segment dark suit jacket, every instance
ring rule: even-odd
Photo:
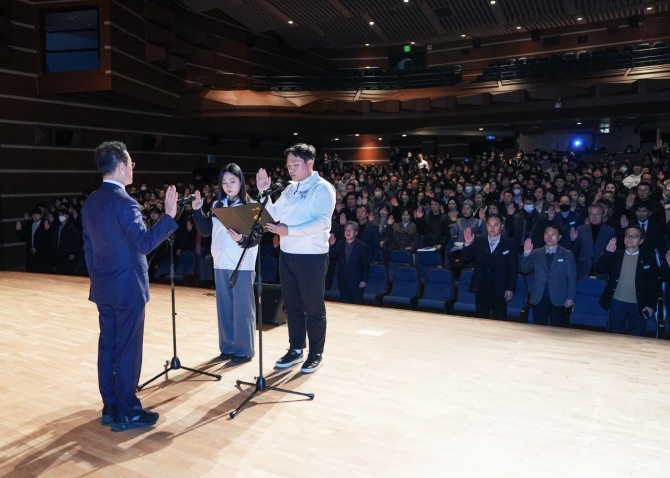
[[[494,279],[494,291],[491,291],[498,297],[503,297],[506,290],[516,291],[518,268],[518,248],[512,239],[501,235],[500,241],[493,253],[493,260],[495,261],[496,275]],[[474,293],[478,292],[482,286],[484,279],[486,261],[491,257],[488,235],[484,234],[476,237],[472,244],[463,248],[462,255],[462,262],[466,263],[474,260],[474,267],[472,279],[469,290]]]
[[[656,310],[658,294],[659,269],[656,263],[656,258],[647,252],[640,249],[635,276],[635,283],[637,302],[638,307],[640,311],[645,307],[649,307]],[[609,273],[609,277],[599,303],[606,311],[610,307],[615,290],[620,277],[625,249],[619,249],[613,253],[606,251],[601,256],[596,265],[596,271],[600,273]]]
[[[659,257],[663,258],[666,252],[665,235],[665,226],[651,220],[649,220],[647,224],[647,228],[644,241],[640,245],[640,249],[651,253],[656,257],[656,251],[658,251]],[[621,232],[619,244],[623,245],[624,233],[625,229],[622,229]],[[639,222],[636,220],[630,223],[639,226]]]
[[[144,225],[138,203],[128,195],[124,189],[112,183],[103,182],[101,186],[88,197],[82,209],[82,220],[85,256],[91,282],[89,299],[97,304],[114,306],[143,304],[149,300],[148,266],[146,256],[172,234],[178,227],[176,221],[166,214],[148,231]]]
[[[576,228],[584,224],[584,220],[579,213],[573,211],[569,211],[568,216],[564,219],[560,212],[556,213],[550,223],[558,226],[561,232],[561,238],[559,241],[559,245],[570,249],[571,242],[570,235],[570,231],[572,227]]]
[[[353,242],[353,248],[349,260],[346,260],[345,247],[346,241],[342,240],[337,242],[334,247],[334,254],[337,258],[338,264],[338,287],[343,290],[357,290],[361,281],[366,282],[368,281],[369,266],[370,262],[367,244],[357,239]]]
[[[605,224],[601,225],[598,235],[594,244],[590,223],[577,227],[578,237],[576,241],[572,243],[571,249],[575,255],[577,267],[577,278],[589,277],[592,266],[594,266],[604,251],[609,241],[615,237],[615,230],[611,227]]]
[[[544,244],[544,232],[548,222],[547,216],[534,210],[530,215],[523,210],[521,210],[512,217],[512,225],[511,236],[517,245],[517,249],[521,249],[526,239],[529,238],[532,240],[534,247],[538,247]],[[526,218],[530,218],[530,227],[526,227]]]
[[[577,276],[575,259],[571,251],[559,245],[549,269],[547,266],[547,260],[545,247],[534,249],[528,257],[522,255],[520,269],[523,274],[533,273],[529,284],[530,298],[530,303],[536,305],[541,301],[546,286],[548,285],[549,297],[553,306],[562,307],[567,299],[575,300]]]

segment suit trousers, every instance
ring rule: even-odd
[[[608,332],[623,334],[628,334],[636,336],[643,336],[646,328],[646,320],[642,315],[639,310],[637,303],[627,303],[612,299],[609,311],[609,321]]]
[[[141,370],[145,309],[145,303],[117,307],[98,304],[100,332],[98,347],[98,376],[100,392],[104,405],[117,406],[118,413],[122,416],[136,416],[142,409],[140,401],[136,395]]]
[[[558,327],[567,327],[567,322],[565,319],[565,306],[554,306],[548,296],[544,296],[536,305],[533,305],[533,323],[540,325],[548,325]]]
[[[307,337],[309,341],[309,354],[321,354],[324,349],[326,330],[326,313],[324,296],[325,290],[325,278],[328,265],[328,254],[290,254],[282,251],[280,255],[280,275],[281,289],[287,314],[290,348],[295,349],[304,349]]]
[[[498,320],[507,320],[507,303],[503,297],[496,297],[491,287],[484,287],[475,293],[475,316],[483,318],[489,318],[491,317]]]

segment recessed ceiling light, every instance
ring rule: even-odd
[[[402,134],[402,137],[406,137],[408,135],[406,134]]]
[[[464,38],[466,37],[466,34],[461,34],[461,37]]]
[[[411,41],[410,44],[413,45],[416,43],[413,41]]]
[[[371,46],[370,45],[369,43],[365,43],[366,48],[367,46]]]
[[[484,129],[485,128],[481,127],[480,126],[479,131],[483,131]]]
[[[291,25],[294,23],[293,20],[288,20],[288,24],[292,24]]]
[[[372,26],[375,24],[374,21],[369,21],[369,25]]]
[[[582,21],[583,19],[583,17],[577,17],[577,21]]]
[[[490,3],[491,5],[495,5],[496,4],[496,0],[491,0]]]
[[[357,133],[356,132],[355,137],[359,137],[360,135],[361,134]]]
[[[294,136],[298,136],[300,134],[298,132],[294,132],[293,134]]]
[[[379,137],[378,140],[381,141],[384,139],[381,137]]]
[[[339,141],[339,138],[335,138],[332,140],[336,141]]]
[[[519,30],[523,28],[521,26],[517,26],[516,29]]]
[[[649,6],[645,8],[647,9],[645,10],[649,11],[653,10],[653,7],[651,6]]]
[[[582,122],[578,122],[575,124],[579,125],[582,125]]]

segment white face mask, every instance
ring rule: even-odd
[[[381,198],[382,196],[382,192],[380,191],[376,191],[375,190],[374,195],[377,198]]]
[[[64,223],[66,220],[66,216],[62,216],[62,215],[58,217],[59,221],[59,222]]]
[[[529,213],[533,212],[535,209],[534,205],[530,204],[531,205],[524,205],[524,210]]]

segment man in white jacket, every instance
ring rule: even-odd
[[[267,210],[278,223],[267,225],[267,230],[280,236],[280,276],[283,298],[287,313],[290,347],[287,353],[275,363],[277,368],[287,368],[304,361],[301,371],[305,373],[313,373],[321,367],[326,331],[326,314],[324,298],[325,277],[328,266],[329,235],[336,198],[334,187],[314,171],[316,151],[312,145],[296,144],[284,151],[287,170],[292,180],[276,202],[268,201]],[[257,186],[260,192],[270,189],[271,179],[262,167],[256,175]],[[305,361],[303,353],[307,337],[309,341],[309,352]]]

